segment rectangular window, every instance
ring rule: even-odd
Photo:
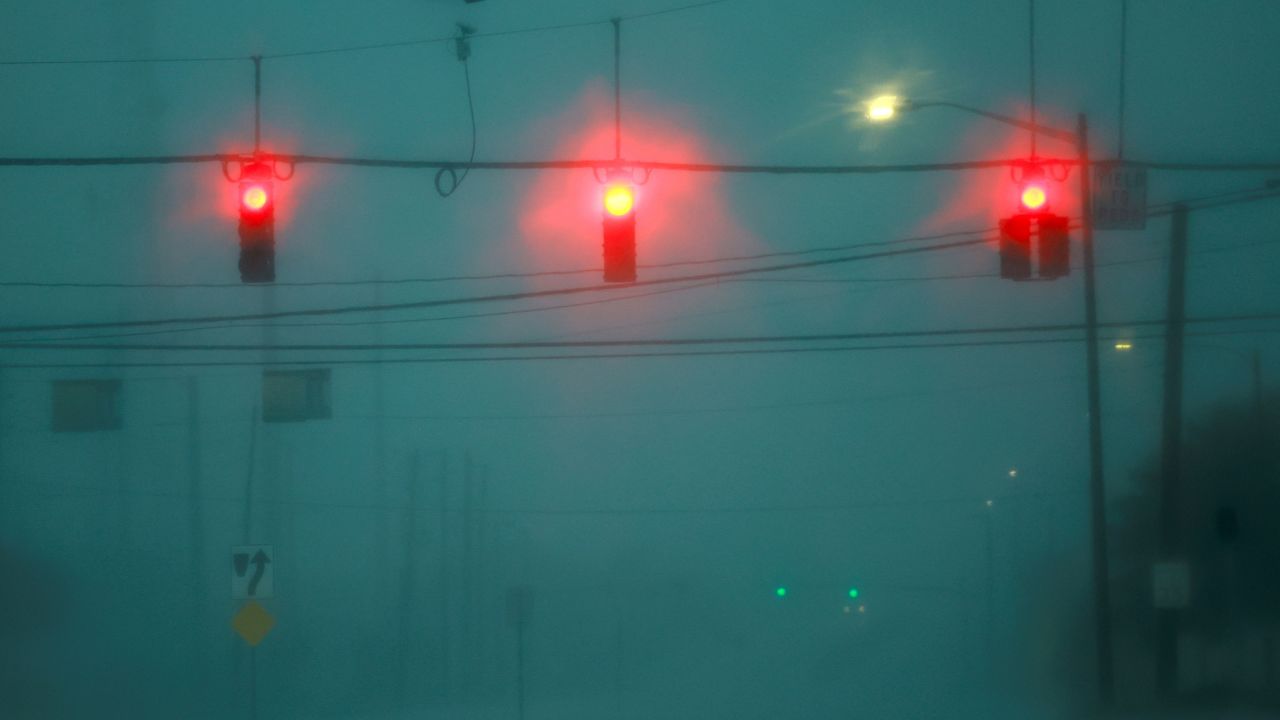
[[[57,432],[81,432],[115,430],[122,426],[120,407],[121,380],[58,380],[52,382],[52,431]]]
[[[264,422],[295,422],[316,419],[327,419],[331,417],[330,398],[330,369],[264,371],[262,386],[262,418]]]

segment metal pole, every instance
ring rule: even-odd
[[[989,682],[994,678],[994,669],[995,665],[993,636],[995,624],[994,600],[995,590],[994,570],[993,505],[987,505],[983,513],[984,522],[985,554],[986,567],[985,576],[985,651],[987,662],[987,674],[985,679]]]
[[[450,539],[450,516],[447,509],[449,500],[449,457],[447,451],[442,451],[438,492],[439,532],[439,554],[438,585],[440,589],[440,637],[439,641],[441,662],[440,670],[441,690],[445,707],[451,702],[453,677],[452,648],[451,638],[452,630],[450,611],[452,591],[450,581],[452,571]]]
[[[524,647],[525,623],[521,621],[517,623],[517,696],[518,720],[524,720],[525,716],[525,676]]]
[[[257,720],[256,693],[256,647],[251,647],[249,664],[250,680],[249,690],[250,720]]]
[[[187,449],[188,499],[191,562],[193,571],[193,586],[202,597],[203,570],[203,521],[200,495],[201,491],[202,451],[199,421],[199,385],[197,376],[187,377],[188,413],[188,445]]]
[[[1180,507],[1183,362],[1187,237],[1187,206],[1178,202],[1173,209],[1171,235],[1171,261],[1169,279],[1165,357],[1162,447],[1162,474],[1159,525],[1159,543],[1160,559],[1167,561],[1175,559],[1180,551],[1179,525]],[[1168,698],[1176,692],[1178,669],[1177,642],[1179,616],[1176,608],[1158,608],[1157,613],[1157,685],[1163,697]]]
[[[621,112],[621,85],[620,68],[621,18],[612,19],[614,35],[615,105],[615,160],[621,160],[622,156],[621,151],[621,135],[622,129]]]
[[[253,506],[254,478],[256,463],[256,446],[258,417],[259,413],[258,407],[255,403],[251,410],[249,426],[249,439],[247,457],[247,467],[244,496],[244,512],[243,543],[247,545],[251,542],[252,532],[252,514]]]
[[[1109,571],[1105,489],[1104,476],[1096,283],[1087,118],[1082,112],[1078,117],[1077,137],[1081,191],[1083,257],[1085,276],[1086,351],[1090,462],[1090,495],[1097,679],[1099,700],[1104,707],[1114,703],[1114,683],[1111,638]]]

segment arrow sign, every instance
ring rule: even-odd
[[[274,594],[274,584],[272,564],[273,560],[273,547],[269,545],[249,545],[231,547],[232,573],[231,581],[232,599],[272,598]]]
[[[255,572],[248,584],[248,593],[250,597],[256,596],[257,589],[266,569],[267,564],[270,562],[269,558],[263,550],[259,549],[252,559],[252,561],[255,566]]]

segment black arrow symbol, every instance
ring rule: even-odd
[[[253,597],[256,593],[257,586],[265,572],[265,567],[270,561],[266,554],[260,548],[250,561],[255,565],[255,572],[248,585],[248,595]]]
[[[243,577],[247,569],[249,557],[248,553],[237,553],[233,555],[233,568],[237,577]]]

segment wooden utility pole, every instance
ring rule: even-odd
[[[1165,343],[1164,398],[1162,433],[1162,460],[1159,526],[1159,554],[1162,561],[1178,560],[1182,547],[1180,528],[1183,362],[1188,210],[1183,203],[1174,206],[1172,218],[1169,283]],[[1157,608],[1157,684],[1162,697],[1169,698],[1176,692],[1178,672],[1178,609],[1169,607]]]
[[[1104,708],[1114,703],[1114,683],[1111,632],[1109,568],[1103,453],[1099,348],[1091,186],[1087,117],[1082,113],[1078,116],[1077,143],[1082,202],[1082,240],[1085,277],[1086,351],[1088,381],[1087,390],[1089,415],[1090,479],[1089,486],[1094,598],[1096,665],[1099,699]]]

